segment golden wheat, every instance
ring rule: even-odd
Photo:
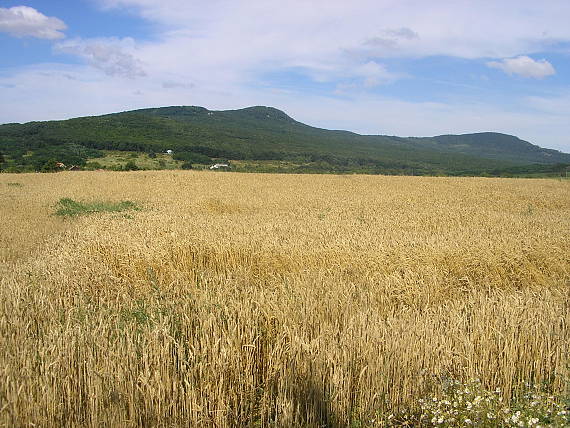
[[[479,379],[488,387],[500,387],[507,399],[527,382],[542,384],[555,394],[562,391],[568,363],[570,308],[570,183],[552,180],[288,175],[143,171],[134,173],[63,173],[51,175],[0,175],[0,424],[7,426],[280,426],[373,426],[379,413],[415,408],[420,397],[434,390],[442,378]],[[65,197],[81,200],[133,200],[143,206],[143,211],[93,215],[72,219],[53,217],[55,202]]]

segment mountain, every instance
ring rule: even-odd
[[[58,159],[76,156],[76,164],[99,155],[101,150],[135,151],[148,153],[169,150],[202,159],[259,160],[287,161],[309,169],[314,168],[333,171],[355,171],[389,173],[405,173],[410,170],[425,174],[476,174],[529,164],[549,165],[570,162],[570,154],[542,148],[513,136],[496,133],[486,133],[413,138],[379,135],[361,135],[346,131],[325,130],[300,123],[281,111],[270,107],[251,107],[237,110],[215,111],[193,106],[172,106],[56,121],[0,125],[0,150],[15,166],[33,163],[34,158],[44,159],[51,154]]]

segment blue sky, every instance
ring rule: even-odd
[[[351,0],[287,0],[211,0],[207,2],[188,0],[18,0],[0,1],[0,123],[58,119],[165,105],[199,105],[212,109],[240,108],[252,105],[267,105],[282,109],[296,119],[312,125],[371,134],[418,136],[489,131],[505,132],[542,146],[570,152],[570,1],[552,0],[540,3],[533,0]]]

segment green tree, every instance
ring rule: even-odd
[[[55,172],[59,170],[58,164],[57,160],[56,160],[52,158],[48,160],[44,163],[43,164],[40,169],[41,172]]]

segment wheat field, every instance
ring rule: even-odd
[[[308,427],[381,426],[382,414],[418,410],[418,399],[436,391],[443,379],[478,379],[489,388],[499,388],[507,401],[528,383],[541,385],[555,395],[562,393],[567,379],[570,347],[570,182],[552,180],[308,175],[275,175],[168,171],[127,173],[69,172],[54,174],[0,175],[0,426],[51,427]],[[62,198],[89,201],[135,201],[142,210],[63,218],[54,215],[54,205]]]

